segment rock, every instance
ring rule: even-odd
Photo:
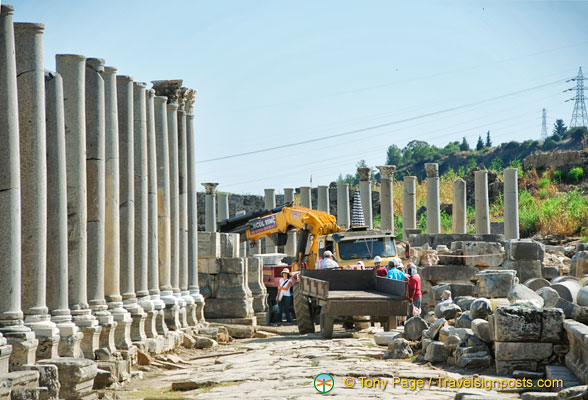
[[[54,400],[58,399],[59,391],[61,386],[58,379],[58,370],[56,366],[52,365],[25,365],[22,367],[26,370],[37,371],[39,374],[38,386],[44,389],[46,388],[46,391],[40,395],[40,400]],[[3,385],[0,383],[0,387]],[[1,396],[0,394],[0,398],[4,398]]]
[[[214,386],[220,383],[219,381],[207,380],[188,380],[186,381],[173,382],[171,386],[171,391],[189,391]]]
[[[549,308],[554,307],[559,299],[559,295],[557,291],[550,287],[543,287],[537,290],[536,289],[536,293],[543,298],[544,302],[544,307]]]
[[[569,317],[573,319],[586,325],[588,325],[588,307],[579,306],[575,306],[572,310]],[[567,313],[565,317],[568,317]],[[565,309],[564,312],[565,314]]]
[[[582,250],[584,251],[579,251],[573,256],[571,260],[570,271],[570,275],[579,278],[583,278],[588,272],[588,251]]]
[[[95,349],[94,353],[96,360],[103,360],[103,361],[111,359],[112,355],[108,349],[109,348],[100,348],[96,350]]]
[[[490,335],[490,329],[488,321],[481,319],[474,319],[471,324],[471,328],[475,335],[483,341],[487,343],[492,342]]]
[[[524,285],[528,287],[530,289],[534,291],[536,291],[541,288],[543,287],[547,287],[551,286],[550,282],[545,279],[541,278],[532,278],[524,282]]]
[[[193,348],[196,346],[196,341],[191,335],[185,334],[184,333],[183,342],[183,346],[188,349]]]
[[[152,361],[152,359],[150,355],[143,351],[139,349],[137,351],[137,363],[140,365],[150,365]]]
[[[559,297],[554,307],[562,309],[567,319],[568,318],[572,318],[580,321],[582,320],[575,317],[574,318],[574,313],[576,312],[578,308],[585,308],[576,305],[564,299],[560,298]]]
[[[483,319],[487,318],[488,315],[492,313],[492,308],[491,304],[489,300],[485,298],[479,298],[472,302],[470,306],[470,312],[473,319],[481,318]]]
[[[446,320],[455,319],[458,313],[462,311],[460,307],[456,304],[452,302],[441,302],[435,306],[435,316],[438,318],[445,318]]]
[[[222,328],[225,330],[227,329],[223,327],[218,326],[220,327],[210,328],[200,328],[198,331],[198,335],[202,336],[206,336],[212,339],[217,340],[220,329]],[[228,332],[227,330],[227,334],[228,336]]]
[[[374,334],[374,341],[377,345],[384,346],[388,346],[393,340],[398,338],[401,334],[400,332],[396,331],[390,331],[386,332],[378,332]]]
[[[564,313],[561,309],[557,308],[550,308],[548,309],[544,309],[542,313],[542,326],[541,341],[543,342],[560,343],[563,330]]]
[[[555,266],[544,266],[541,271],[542,278],[549,280],[551,280],[559,276],[560,274],[559,268]]]
[[[576,302],[579,306],[584,306],[584,307],[588,306],[588,286],[583,286],[580,290],[577,295]]]
[[[486,267],[496,267],[502,265],[504,259],[503,250],[501,244],[497,242],[463,242],[462,249],[463,255],[466,256],[464,261],[466,266],[479,267],[479,266]]]
[[[448,350],[454,350],[460,342],[462,340],[456,335],[449,335],[445,341],[444,343]]]
[[[277,334],[269,332],[263,331],[258,331],[260,330],[256,331],[254,337],[257,338],[268,338],[278,336]]]
[[[92,388],[95,390],[99,390],[104,388],[109,387],[116,383],[116,380],[111,371],[97,368]]]
[[[537,278],[541,278],[542,274],[543,265],[542,261],[538,260],[506,260],[504,263],[503,268],[511,270],[515,270],[517,272],[517,276],[520,282],[524,282],[530,279]]]
[[[467,345],[470,346],[482,346],[487,344],[483,341],[477,336],[475,335],[471,335],[467,340]]]
[[[252,338],[255,333],[255,328],[250,325],[231,325],[227,324],[223,325],[227,330],[229,335],[234,338],[240,339],[247,338]]]
[[[431,324],[436,320],[435,316],[434,311],[430,311],[423,317],[426,322],[430,325]]]
[[[439,335],[439,331],[446,325],[446,321],[445,318],[440,318],[431,324],[428,330],[428,337],[431,339],[435,340],[437,339]]]
[[[424,359],[427,361],[434,362],[445,362],[449,356],[449,351],[445,347],[443,342],[437,341],[432,341],[427,347]]]
[[[97,376],[97,368],[96,363],[92,360],[66,357],[38,360],[36,364],[43,365],[55,365],[58,369],[58,376],[61,387],[59,393],[59,397],[65,399],[81,399],[88,398],[92,395],[94,378]]]
[[[195,336],[196,342],[196,348],[201,349],[214,348],[218,347],[218,343],[214,340],[207,337],[197,336],[196,338]]]
[[[508,307],[500,307],[496,309],[494,314],[495,332],[495,340],[498,342],[526,342],[539,341],[541,336],[542,320],[542,312],[534,309],[526,308],[514,306]]]
[[[520,370],[516,370],[514,371],[513,372],[512,377],[516,379],[521,379],[525,378],[530,379],[541,379],[545,378],[545,373],[543,372],[524,371]]]
[[[472,296],[458,296],[460,297],[455,297],[454,302],[463,310],[469,310],[472,302],[476,300],[476,298]]]
[[[510,260],[544,260],[545,247],[542,243],[528,239],[520,239],[508,240],[505,245],[506,258]]]
[[[542,309],[544,304],[543,298],[527,287],[521,284],[516,284],[511,290],[508,295],[508,300],[514,305],[519,305],[523,306],[536,308],[538,310]]]
[[[557,393],[547,392],[528,392],[521,394],[521,400],[557,400]]]
[[[388,350],[384,354],[383,359],[402,359],[412,357],[413,353],[409,342],[405,339],[401,338],[397,338],[392,341],[388,346]]]
[[[552,343],[535,343],[513,342],[495,342],[495,356],[497,360],[502,360],[506,361],[513,360],[524,360],[539,361],[547,359],[553,354],[553,347]]]
[[[537,361],[525,360],[495,360],[496,370],[497,375],[506,376],[512,376],[513,371],[516,370],[537,371],[538,365]]]
[[[557,399],[560,400],[579,400],[588,398],[588,385],[580,385],[582,386],[577,386],[565,389],[559,392]]]
[[[470,336],[474,335],[474,334],[473,330],[466,328],[457,328],[450,326],[448,327],[447,328],[447,335],[456,335],[461,339],[463,340],[467,340]]]
[[[443,325],[439,331],[439,335],[438,340],[442,342],[446,342],[445,341],[450,334],[450,327],[447,325]]]
[[[422,318],[418,316],[413,316],[406,321],[404,327],[404,333],[406,337],[410,340],[419,340],[422,336],[423,331],[428,328],[427,322]]]
[[[455,327],[460,328],[471,328],[472,317],[470,311],[465,311],[457,318],[455,323]]]
[[[488,367],[492,365],[492,356],[487,352],[478,352],[476,353],[466,354],[456,359],[456,365],[459,367],[469,369],[484,368]]]

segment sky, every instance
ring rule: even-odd
[[[123,75],[132,75],[136,81],[184,79],[184,85],[198,90],[195,109],[198,182],[219,182],[219,192],[263,194],[263,189],[308,186],[328,185],[341,174],[354,173],[357,162],[363,159],[372,167],[385,164],[387,147],[392,144],[402,147],[415,138],[441,147],[465,136],[472,147],[489,129],[494,144],[540,138],[542,109],[547,108],[548,132],[558,117],[569,123],[573,107],[574,92],[563,92],[576,84],[565,80],[575,77],[580,65],[588,73],[588,1],[330,1],[287,1],[104,0],[4,0],[15,6],[15,22],[44,22],[44,56],[46,69],[55,70],[55,54],[73,53],[103,58]]]

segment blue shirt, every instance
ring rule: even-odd
[[[393,268],[389,270],[387,275],[386,277],[391,279],[398,280],[405,280],[403,279],[407,277],[406,276],[403,272],[396,268]]]

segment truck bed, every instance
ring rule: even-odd
[[[405,299],[404,297],[395,295],[388,293],[381,292],[370,290],[359,290],[355,291],[345,290],[329,290],[327,297],[327,300],[381,300],[398,299],[400,300]]]

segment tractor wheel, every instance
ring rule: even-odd
[[[293,302],[298,328],[300,334],[313,333],[315,332],[315,328],[311,313],[310,304],[309,300],[307,296],[301,294],[299,290],[299,284],[295,283],[293,286]]]

